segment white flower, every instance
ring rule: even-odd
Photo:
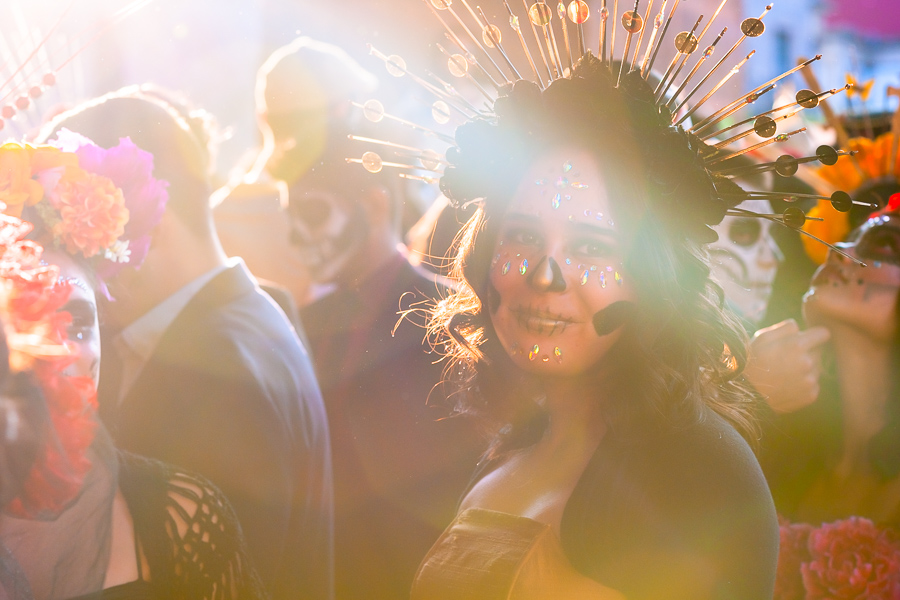
[[[117,263],[126,263],[130,261],[131,252],[129,248],[129,240],[116,240],[109,248],[105,250],[105,258]]]

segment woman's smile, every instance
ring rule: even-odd
[[[537,307],[520,305],[509,309],[510,313],[514,316],[518,324],[527,331],[534,334],[551,336],[563,332],[571,325],[580,322],[575,319],[562,314],[545,307]]]

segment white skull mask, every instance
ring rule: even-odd
[[[709,246],[713,276],[723,287],[727,301],[741,317],[754,324],[758,324],[763,318],[771,292],[778,264],[783,258],[770,232],[771,227],[775,226],[770,220],[760,218],[727,216],[715,229],[720,239]],[[772,210],[768,200],[749,200],[741,204],[740,208],[762,214],[771,214]]]

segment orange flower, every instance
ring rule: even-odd
[[[28,147],[14,142],[9,142],[0,146],[0,201],[6,205],[5,213],[17,217],[21,215],[22,209],[25,205],[34,205],[42,199],[44,194],[43,188],[39,182],[32,178],[31,153]]]
[[[801,229],[828,243],[833,244],[840,242],[848,235],[850,231],[848,214],[836,210],[829,200],[820,199],[815,207],[810,210],[807,216],[822,218],[823,221],[807,220]],[[806,236],[802,236],[801,240],[808,256],[817,264],[824,264],[827,257],[828,247]]]
[[[52,205],[59,213],[60,221],[52,226],[53,236],[72,253],[80,252],[88,258],[109,247],[122,235],[129,215],[122,192],[107,178],[91,173],[84,172],[82,176],[72,180],[61,180],[50,200]]]
[[[842,156],[834,165],[819,167],[818,174],[836,188],[847,191],[851,193],[868,180],[887,176],[900,174],[900,152],[895,159],[895,164],[890,164],[890,154],[893,137],[892,133],[888,132],[873,140],[866,138],[854,138],[850,140],[848,150],[857,152],[856,157]]]

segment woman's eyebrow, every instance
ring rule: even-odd
[[[618,238],[619,234],[616,230],[610,228],[592,224],[584,223],[574,223],[571,227],[578,235],[597,235]]]

